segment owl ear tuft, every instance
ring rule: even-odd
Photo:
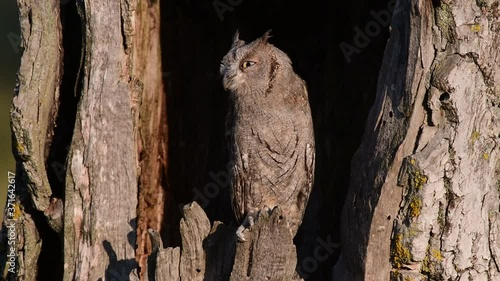
[[[268,39],[273,36],[269,33],[271,33],[271,29],[270,29],[266,31],[264,35],[260,38],[261,42],[261,43],[265,44],[268,43]]]
[[[239,39],[239,30],[236,30],[235,34],[233,35],[233,39],[232,48],[240,47],[241,46],[245,44],[245,41]]]

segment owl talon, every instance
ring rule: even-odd
[[[253,226],[255,223],[254,217],[253,216],[249,216],[248,218],[248,222],[249,226],[248,228],[251,232]]]
[[[242,225],[240,225],[237,230],[236,233],[237,238],[239,242],[245,242],[247,241],[243,232],[247,229]]]
[[[253,226],[255,223],[256,218],[258,218],[259,211],[256,209],[254,210],[250,210],[242,223],[239,227],[236,232],[236,234],[238,241],[242,242],[246,242],[247,241],[244,236],[244,230],[251,231]]]
[[[266,205],[260,210],[259,209],[258,215],[258,219],[265,219],[269,218],[270,214],[272,213],[272,209],[270,208]]]

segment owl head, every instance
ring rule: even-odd
[[[239,39],[239,35],[238,30],[234,36],[231,48],[221,61],[220,72],[223,78],[223,84],[225,89],[230,92],[236,94],[240,92],[247,93],[249,90],[255,93],[265,93],[272,85],[274,80],[279,79],[280,73],[288,73],[291,68],[291,62],[288,56],[283,52],[268,42],[270,35],[270,29],[261,37],[249,43]]]

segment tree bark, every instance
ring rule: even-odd
[[[15,228],[16,272],[6,279],[17,280],[302,280],[297,271],[309,261],[320,269],[307,272],[309,280],[325,275],[321,266],[331,268],[337,253],[332,250],[314,257],[321,249],[315,244],[321,236],[328,236],[329,244],[337,238],[335,204],[343,200],[342,173],[349,168],[336,158],[349,159],[357,128],[350,128],[352,118],[364,119],[363,107],[369,103],[366,88],[342,71],[330,41],[337,21],[313,21],[325,27],[302,31],[304,38],[288,51],[301,70],[311,89],[318,143],[318,182],[303,235],[295,240],[302,253],[302,264],[280,208],[264,215],[247,235],[248,243],[235,242],[236,222],[231,224],[225,172],[223,129],[224,102],[220,80],[216,74],[217,62],[227,50],[231,30],[204,13],[213,10],[213,3],[192,4],[196,1],[163,2],[168,15],[160,23],[160,1],[111,0],[44,1],[18,0],[24,49],[12,111],[13,150],[16,157],[15,206],[0,235],[1,271],[5,273],[11,222]],[[342,254],[333,271],[333,280],[499,280],[500,216],[499,106],[499,4],[492,1],[421,1],[399,0],[393,14],[390,39],[386,47],[375,100],[367,121],[362,142],[351,163],[351,179],[342,217]],[[345,89],[322,72],[344,78],[355,88],[346,94],[332,95],[335,89]],[[296,23],[285,31],[281,43],[290,43],[303,23]],[[236,26],[239,15],[254,19],[254,9],[241,14],[244,5],[235,10],[232,21]],[[217,194],[207,194],[207,179],[218,183]],[[319,43],[317,61],[308,62],[315,51],[310,42]],[[332,119],[349,119],[346,123],[332,125]],[[364,65],[347,73],[365,73]],[[181,218],[177,205],[198,200],[183,207]],[[164,61],[170,62],[167,73],[161,72]],[[348,21],[357,25],[359,17]],[[265,4],[254,4],[257,11]]]
[[[196,202],[186,206],[180,228],[183,249],[156,247],[157,263],[152,275],[147,260],[152,247],[146,230],[162,228],[164,213],[164,186],[167,168],[166,117],[165,97],[163,93],[159,33],[159,2],[110,1],[106,2],[85,1],[69,2],[59,6],[59,2],[19,2],[19,6],[25,50],[19,74],[19,87],[12,106],[12,124],[17,162],[18,205],[21,209],[17,219],[17,261],[16,272],[6,278],[13,280],[40,280],[56,278],[66,280],[219,280],[222,276],[226,280],[300,280],[295,271],[297,260],[292,238],[281,211],[275,210],[255,225],[247,243],[236,245],[235,227],[216,222],[213,227],[205,213]],[[47,261],[54,251],[62,251],[54,263]],[[7,243],[5,231],[1,242]],[[272,255],[268,255],[268,250],[276,248]]]
[[[250,281],[303,281],[295,271],[297,261],[296,251],[288,224],[284,221],[284,214],[277,208],[267,213],[261,214],[258,220],[250,232],[246,233],[247,242],[237,243],[235,234],[237,227],[225,225],[217,220],[212,227],[204,211],[195,201],[194,202],[183,207],[184,214],[180,224],[180,228],[182,239],[182,249],[169,247],[165,249],[159,247],[156,259],[150,266],[155,267],[155,280],[172,280],[215,281],[219,280],[242,281],[246,280]]]
[[[496,280],[500,278],[498,250],[500,235],[498,231],[500,168],[498,140],[500,136],[499,61],[498,2],[486,1],[415,1],[403,0],[398,2],[393,17],[390,39],[387,45],[379,78],[376,101],[371,111],[362,143],[352,162],[351,182],[343,213],[342,255],[334,271],[334,280]]]
[[[17,159],[16,193],[21,214],[17,219],[17,258],[16,273],[8,276],[18,280],[42,280],[46,278],[59,278],[65,280],[121,280],[138,278],[137,260],[144,267],[148,249],[147,227],[160,228],[163,215],[163,191],[161,187],[166,167],[166,139],[165,100],[163,93],[159,33],[159,3],[144,1],[31,1],[20,0],[19,5],[24,52],[18,77],[18,86],[11,113],[15,155]]]

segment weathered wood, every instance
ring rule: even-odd
[[[144,231],[149,224],[159,229],[163,214],[162,176],[166,168],[166,144],[165,99],[163,95],[159,35],[159,2],[116,1],[101,2],[89,1],[20,1],[19,6],[24,52],[18,76],[19,81],[11,113],[14,137],[14,149],[18,162],[18,196],[20,200],[22,217],[19,229],[30,228],[31,231],[19,231],[20,241],[39,241],[28,244],[20,243],[20,249],[18,275],[24,280],[36,280],[42,244],[48,241],[64,241],[64,280],[95,280],[128,277],[137,266],[135,260],[144,261],[148,248],[143,241]],[[76,114],[76,122],[69,125],[68,135],[54,136],[57,118],[72,120],[72,116],[58,116],[60,107],[72,107],[64,102],[65,95],[80,99],[75,112],[68,110],[65,114]],[[74,45],[66,46],[61,38],[82,29],[81,49],[74,50]],[[51,150],[69,150],[67,158],[55,163],[48,158]],[[70,147],[51,147],[54,139],[64,137],[72,140]],[[55,164],[60,170],[58,182],[49,182],[48,171]],[[47,223],[57,234],[47,231],[41,234]],[[136,224],[139,231],[138,247],[136,252]],[[141,188],[138,193],[138,181]]]
[[[180,262],[181,252],[179,247],[174,248],[168,248],[163,250],[159,252],[157,261],[156,278],[157,281],[161,281],[180,280]]]
[[[245,234],[245,238],[249,237],[248,242],[237,244],[235,259],[230,281],[242,281],[246,280],[259,281],[265,281],[270,280],[275,281],[302,280],[295,277],[295,271],[297,260],[295,247],[293,243],[293,236],[281,210],[276,207],[271,214],[264,213],[259,215],[259,221],[249,234]]]
[[[182,280],[191,280],[195,281],[199,280],[203,280],[205,273],[205,253],[203,249],[203,240],[208,236],[210,229],[210,223],[205,213],[197,203],[192,203],[187,205],[183,209],[184,213],[180,223],[180,227],[182,240],[182,253],[180,263],[180,275]]]
[[[46,220],[42,217],[34,217],[32,213],[43,212],[49,207],[49,203],[52,192],[47,175],[46,164],[52,139],[58,108],[59,89],[62,75],[62,40],[59,1],[26,1],[22,0],[18,2],[22,41],[21,45],[24,49],[18,74],[18,80],[11,110],[11,119],[13,138],[13,150],[17,162],[16,189],[15,194],[19,200],[15,202],[21,213],[16,224],[17,239],[16,244],[18,250],[15,269],[18,280],[37,280],[38,270],[37,266],[42,244],[40,233],[36,220]],[[12,273],[9,278],[14,278]]]
[[[40,254],[43,241],[41,240],[39,235],[34,221],[32,217],[27,213],[19,222],[17,225],[18,229],[21,227],[22,231],[19,232],[17,239],[18,243],[18,250],[25,249],[27,250],[23,251],[19,251],[18,254],[19,269],[18,274],[18,280],[38,280],[37,277],[38,271],[36,263],[37,263],[39,254]]]
[[[160,1],[133,1],[129,3],[123,2],[127,12],[123,17],[126,26],[127,44],[131,47],[128,58],[131,67],[132,99],[132,109],[137,147],[139,158],[137,164],[140,168],[139,189],[137,212],[137,240],[136,257],[140,267],[144,270],[147,255],[150,250],[147,237],[147,228],[160,229],[164,218],[164,203],[165,197],[163,185],[166,181],[167,167],[167,141],[166,98],[163,87],[162,59],[160,41]]]
[[[362,142],[352,161],[351,176],[349,191],[347,195],[342,218],[342,258],[345,268],[335,268],[333,276],[334,280],[388,280],[391,266],[389,262],[389,249],[392,220],[396,215],[401,196],[401,191],[394,183],[387,180],[396,171],[405,155],[411,153],[411,149],[408,144],[403,145],[404,139],[415,139],[419,128],[410,128],[411,105],[416,104],[417,94],[413,92],[411,81],[422,79],[420,74],[414,76],[413,68],[417,60],[417,53],[408,50],[411,41],[418,38],[410,38],[410,31],[411,25],[410,18],[411,8],[409,1],[399,1],[394,11],[392,23],[391,38],[387,45],[377,88],[377,96],[369,115]],[[344,276],[344,279],[336,279],[336,276]],[[423,99],[420,92],[419,101]],[[367,266],[374,270],[367,270]]]
[[[393,16],[391,38],[388,43],[380,76],[375,105],[370,114],[363,141],[352,163],[351,184],[343,214],[342,261],[334,270],[334,280],[495,280],[500,278],[497,255],[491,243],[498,243],[498,230],[492,223],[499,215],[499,134],[500,128],[499,93],[500,65],[497,60],[499,54],[498,3],[479,1],[404,1],[399,1]]]
[[[215,222],[211,230],[209,221],[204,211],[195,201],[184,207],[184,216],[181,221],[182,250],[178,247],[174,248],[158,249],[156,260],[155,269],[156,275],[154,280],[198,280],[209,281],[232,280],[241,281],[246,280],[287,281],[302,280],[295,271],[297,261],[295,249],[290,228],[280,209],[276,208],[268,214],[263,212],[250,231],[244,234],[248,242],[238,243],[235,235],[237,226],[227,226],[219,222]],[[153,238],[153,245],[158,245],[157,238]]]
[[[135,267],[135,236],[136,222],[138,163],[132,111],[132,91],[134,86],[127,72],[127,58],[122,18],[124,12],[119,1],[98,2],[94,1],[85,1],[82,7],[84,16],[85,32],[84,64],[81,72],[82,84],[81,97],[77,109],[75,127],[68,159],[65,196],[64,247],[64,280],[92,280],[128,277]]]
[[[237,227],[225,225],[217,220],[213,225],[210,233],[204,241],[204,246],[206,250],[206,258],[207,262],[206,271],[206,279],[203,281],[208,281],[229,280],[234,263],[236,247],[236,238],[235,234]]]
[[[52,194],[48,180],[45,161],[47,159],[58,109],[59,88],[61,81],[62,48],[61,25],[59,7],[59,1],[24,1],[20,0],[19,7],[22,37],[22,45],[24,49],[18,76],[18,83],[11,110],[12,128],[15,142],[14,147],[15,155],[23,170],[32,203],[37,210],[43,211],[48,207],[50,198]]]
[[[152,246],[152,251],[148,257],[147,266],[147,273],[144,277],[144,280],[155,280],[159,281],[176,280],[180,280],[180,247],[170,248],[164,249],[162,241],[159,233],[153,229],[149,228],[148,231]]]

